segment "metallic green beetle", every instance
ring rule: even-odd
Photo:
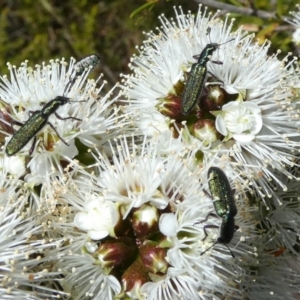
[[[80,121],[82,120],[74,117],[69,117],[63,118],[58,115],[56,111],[59,107],[66,104],[70,102],[70,98],[63,96],[57,96],[56,98],[46,103],[42,109],[34,111],[27,121],[23,124],[16,121],[12,122],[22,127],[13,135],[11,139],[8,143],[6,147],[5,151],[8,156],[12,156],[22,149],[33,137],[34,141],[30,153],[31,155],[36,139],[36,135],[47,123],[54,130],[59,138],[67,145],[69,145],[58,133],[55,128],[48,120],[50,115],[54,113],[57,118],[63,120],[72,119]],[[86,69],[90,67],[92,69],[98,64],[100,60],[99,56],[93,54],[82,59],[75,64],[75,68],[76,72],[75,74],[66,85],[65,90],[66,92],[73,85],[77,77],[81,75],[84,71]]]
[[[234,255],[227,245],[232,239],[236,230],[237,226],[235,226],[234,218],[237,214],[237,210],[234,199],[234,194],[232,190],[228,179],[225,174],[220,168],[216,167],[210,167],[208,171],[208,183],[211,195],[208,195],[213,201],[214,208],[217,215],[222,218],[222,223],[220,229],[220,235],[214,244],[199,255],[202,255],[217,243],[226,245],[234,258]],[[205,236],[203,240],[205,240],[208,235],[206,231],[207,228],[216,228],[219,226],[211,225],[205,225],[204,228]],[[209,216],[215,216],[215,214],[209,214],[203,222],[206,221]]]
[[[193,64],[189,73],[187,79],[184,90],[182,96],[182,114],[185,115],[189,114],[195,106],[202,93],[204,85],[206,80],[207,72],[207,63],[210,59],[215,50],[217,50],[221,44],[213,43],[207,44],[199,56],[197,63]],[[216,61],[211,61],[218,64],[222,64],[222,62]],[[232,41],[232,39],[224,43]]]

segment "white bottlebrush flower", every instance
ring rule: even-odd
[[[55,172],[62,173],[61,160],[70,161],[79,154],[75,139],[91,148],[103,146],[111,138],[118,134],[118,130],[126,123],[125,118],[118,115],[118,108],[113,106],[117,98],[110,99],[115,87],[104,97],[99,95],[105,82],[98,89],[96,85],[97,81],[87,79],[90,69],[84,70],[80,76],[74,77],[76,66],[74,59],[70,60],[70,66],[63,60],[52,60],[49,65],[44,64],[33,69],[28,66],[26,61],[19,69],[9,64],[10,80],[5,76],[0,77],[0,95],[2,100],[1,122],[1,132],[7,136],[5,145],[11,140],[13,133],[10,126],[13,121],[23,123],[32,117],[32,112],[42,111],[46,104],[55,109],[41,116],[41,120],[47,122],[37,134],[37,141],[32,149],[33,137],[29,138],[28,143],[14,155],[28,155],[29,151],[33,151],[27,166],[31,174],[26,178],[32,183],[37,185],[43,182],[45,176],[56,176]],[[15,131],[20,127],[14,126]]]
[[[277,253],[281,251],[286,253],[289,252],[297,257],[299,255],[297,249],[300,245],[299,241],[300,229],[299,192],[300,194],[299,182],[294,180],[284,179],[283,180],[288,190],[282,191],[275,186],[273,188],[277,196],[280,200],[279,204],[268,211],[258,210],[255,217],[260,221],[260,227],[265,229],[261,239],[262,247],[265,251]]]
[[[285,18],[285,21],[295,26],[296,27],[294,33],[293,31],[292,39],[295,44],[298,45],[300,44],[300,5],[298,4],[297,3],[296,7],[298,11],[291,11],[290,13],[292,16],[292,18],[288,17],[289,18]]]
[[[58,283],[62,274],[60,271],[54,271],[47,256],[49,251],[57,246],[55,242],[45,239],[40,217],[45,221],[46,215],[40,216],[37,214],[33,215],[32,211],[34,205],[29,206],[26,198],[13,189],[20,190],[20,180],[5,178],[4,182],[2,175],[0,179],[0,246],[1,255],[0,260],[0,279],[1,283],[0,290],[1,299],[29,299],[36,300],[57,297],[67,296],[67,294],[57,289]]]
[[[157,141],[161,139],[157,137],[150,140],[145,139],[141,145],[135,144],[135,139],[121,139],[112,144],[112,156],[107,156],[99,152],[93,167],[94,175],[80,169],[69,176],[67,181],[56,187],[55,194],[60,194],[58,212],[50,218],[54,234],[61,234],[66,240],[65,244],[56,251],[58,267],[66,272],[62,285],[64,292],[71,293],[72,298],[79,299],[87,296],[110,299],[127,296],[133,299],[167,299],[165,295],[170,295],[175,299],[204,299],[218,295],[227,295],[239,281],[239,277],[246,272],[238,261],[233,259],[225,245],[217,244],[205,252],[216,240],[220,232],[221,218],[206,217],[215,211],[212,199],[206,196],[202,189],[207,189],[207,170],[196,165],[193,152],[187,151],[183,145],[176,151],[166,152]],[[229,246],[236,255],[242,258],[243,263],[252,262],[253,246],[256,236],[255,223],[245,212],[236,216],[236,221],[243,233],[236,232]],[[113,216],[117,213],[111,205],[117,208],[119,218],[117,224],[106,222],[103,236],[89,235],[89,229],[94,225],[101,227],[105,218],[113,211]],[[93,209],[93,218],[82,226],[76,220],[84,211],[89,212],[90,204]],[[92,222],[97,219],[98,211],[105,203],[110,208],[105,217],[99,217],[98,224]],[[223,160],[222,165],[230,180],[233,173],[229,162]],[[217,227],[207,229],[208,235],[205,239],[204,225],[213,225]],[[238,208],[243,207],[242,197],[238,197],[236,201]],[[222,261],[223,269],[221,274],[217,271]],[[246,242],[238,242],[242,236]],[[87,221],[88,213],[82,218]],[[229,275],[232,282],[226,282]]]
[[[176,300],[187,299],[203,299],[202,294],[198,293],[199,283],[196,278],[192,278],[192,277],[185,274],[183,270],[173,268],[169,268],[167,276],[161,280],[154,282],[149,282],[143,285],[141,289],[141,293],[145,299],[152,300],[159,300],[172,299]]]
[[[297,177],[289,172],[289,168],[294,165],[300,146],[299,142],[300,134],[298,129],[299,119],[297,112],[299,100],[293,90],[295,77],[289,68],[292,63],[284,63],[288,60],[280,61],[276,55],[269,56],[268,51],[270,44],[266,42],[260,46],[255,43],[252,35],[247,35],[240,30],[231,33],[232,23],[226,18],[224,23],[200,8],[196,17],[190,14],[185,15],[181,10],[175,10],[176,20],[169,21],[163,15],[160,19],[163,25],[157,34],[150,32],[138,56],[134,56],[130,66],[133,71],[132,75],[124,76],[124,93],[127,97],[126,110],[136,113],[137,126],[147,135],[168,131],[173,133],[179,130],[184,142],[197,144],[200,162],[209,162],[211,157],[221,156],[231,157],[233,167],[238,166],[239,171],[235,175],[248,179],[252,186],[260,195],[268,209],[275,202],[280,200],[275,196],[271,202],[265,198],[274,194],[269,184],[272,180],[284,189],[284,184],[278,179],[283,175],[297,179]],[[198,62],[192,57],[200,54],[210,42],[219,44],[219,48],[214,51],[206,65],[208,72],[202,92],[194,108],[186,116],[182,112],[182,98],[188,77],[192,75],[187,72],[193,64]],[[221,64],[212,63],[215,61],[223,62]]]
[[[278,300],[285,299],[299,299],[299,286],[300,282],[299,273],[300,264],[299,255],[296,256],[289,253],[281,254],[278,256],[265,254],[259,257],[260,264],[251,266],[256,271],[252,272],[246,277],[241,280],[241,285],[243,286],[242,297],[240,298],[261,300],[268,299],[274,299]],[[273,259],[272,259],[268,256],[273,256]]]
[[[78,300],[91,298],[92,299],[97,299],[114,300],[116,295],[120,293],[121,289],[120,283],[118,281],[115,276],[106,274],[105,270],[100,267],[93,258],[92,256],[85,254],[72,253],[58,260],[57,266],[65,271],[65,278],[62,280],[61,285],[64,291],[70,295],[71,295],[72,299]]]
[[[127,296],[131,298],[166,299],[166,295],[171,295],[175,299],[202,299],[249,295],[253,292],[254,285],[244,284],[253,278],[253,267],[263,264],[266,266],[282,258],[276,254],[281,251],[278,242],[270,243],[270,236],[276,228],[276,224],[268,222],[268,217],[256,208],[241,190],[245,191],[247,183],[240,187],[241,179],[235,178],[235,174],[229,161],[216,159],[214,163],[224,170],[232,186],[236,188],[235,202],[238,210],[234,223],[239,226],[228,246],[234,254],[234,259],[226,246],[215,242],[220,235],[221,218],[208,215],[216,212],[212,199],[205,194],[204,189],[210,193],[207,182],[207,169],[196,165],[193,153],[183,147],[167,154],[155,138],[149,141],[145,139],[142,145],[136,145],[133,139],[116,141],[112,147],[112,156],[107,157],[99,152],[91,175],[81,168],[71,167],[65,181],[58,181],[52,188],[52,196],[50,192],[44,197],[56,197],[52,216],[48,216],[46,235],[61,245],[48,254],[55,267],[64,272],[64,278],[60,283],[64,292],[74,299],[89,297],[111,299]],[[89,228],[82,228],[75,218],[85,211],[84,226],[95,226],[103,233],[103,237],[89,235]],[[116,223],[109,223],[111,219],[107,213],[108,223],[97,211],[106,204],[109,214],[121,216]],[[264,289],[271,291],[275,280],[270,279]],[[87,222],[87,212],[93,207],[93,219]],[[276,217],[278,222],[287,230],[289,226]],[[99,214],[99,224],[94,222]],[[167,202],[167,206],[159,204]],[[291,274],[286,270],[287,277]],[[290,212],[289,217],[294,217]]]
[[[35,191],[31,188],[33,187],[29,185],[22,179],[24,174],[24,164],[23,159],[20,155],[20,157],[12,157],[8,159],[7,157],[0,158],[1,165],[0,170],[0,222],[2,217],[1,212],[2,212],[1,208],[6,208],[12,205],[11,210],[15,209],[16,212],[21,214],[25,211],[28,211],[30,217],[33,215],[37,216],[40,212],[39,210],[42,205],[42,201]],[[10,165],[7,164],[11,161]]]
[[[300,44],[300,28],[297,28],[294,32],[292,36],[292,39],[295,44],[298,45]]]

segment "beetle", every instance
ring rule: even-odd
[[[57,96],[56,98],[46,103],[42,109],[34,111],[28,120],[23,124],[15,121],[13,122],[22,127],[14,134],[8,143],[6,147],[5,151],[8,156],[11,156],[15,154],[19,151],[34,137],[33,147],[36,140],[36,135],[47,123],[54,130],[59,138],[67,145],[69,145],[58,133],[54,126],[48,121],[50,115],[54,113],[57,118],[62,120],[73,119],[80,121],[80,119],[73,117],[69,117],[63,118],[58,115],[56,111],[59,107],[71,101],[69,98],[62,96]],[[32,154],[33,146],[29,153]]]
[[[226,42],[222,44],[215,43],[211,43],[207,44],[199,56],[193,56],[198,59],[197,63],[192,64],[191,70],[188,75],[185,86],[182,96],[181,109],[183,115],[188,115],[192,111],[201,95],[203,91],[206,79],[207,73],[207,64],[210,59],[212,55],[220,46],[235,39],[231,39]],[[217,64],[222,64],[222,62],[218,61],[211,61]]]
[[[74,66],[74,68],[76,72],[75,74],[66,86],[65,91],[71,87],[75,82],[76,79],[83,74],[83,72],[89,68],[90,68],[90,71],[95,68],[100,61],[100,57],[98,55],[94,54],[87,56],[78,61]]]
[[[76,71],[76,77],[80,76],[86,69],[91,68],[91,69],[95,68],[98,63],[100,62],[100,58],[98,55],[94,54],[87,56],[82,59],[76,63],[74,67]]]
[[[233,239],[234,233],[238,228],[235,224],[234,219],[237,213],[237,210],[234,199],[234,193],[231,187],[228,179],[224,172],[220,168],[216,167],[210,167],[208,171],[208,183],[211,195],[209,195],[205,190],[204,192],[212,199],[216,214],[211,213],[207,215],[206,219],[200,222],[202,223],[206,221],[209,216],[217,216],[222,218],[222,223],[220,229],[220,234],[214,244],[199,255],[202,255],[211,248],[217,243],[225,245],[230,251],[232,256],[234,257],[234,255],[227,245]],[[205,225],[204,230],[205,236],[202,241],[206,239],[208,235],[206,229],[209,228],[219,228],[215,225]]]
[[[63,118],[59,116],[56,112],[59,107],[66,104],[70,102],[70,98],[63,96],[58,96],[45,104],[41,110],[37,110],[33,112],[27,121],[23,124],[17,121],[11,121],[15,124],[21,126],[18,131],[14,134],[6,146],[5,152],[9,157],[15,154],[19,151],[34,137],[34,141],[29,153],[32,154],[36,140],[36,134],[47,124],[52,128],[64,144],[69,145],[58,133],[54,126],[48,121],[49,117],[54,113],[54,114],[58,119],[63,120],[71,119],[80,121],[82,120],[74,117],[69,117]],[[86,68],[90,67],[94,68],[100,60],[98,56],[93,54],[84,58],[75,64],[76,72],[74,78],[70,79],[65,88],[65,91],[71,87],[78,76],[82,74]]]

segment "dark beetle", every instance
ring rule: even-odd
[[[56,114],[56,110],[61,106],[71,101],[68,97],[58,96],[56,98],[50,101],[40,110],[34,111],[30,117],[24,124],[17,122],[16,123],[22,127],[12,136],[6,147],[5,151],[8,156],[12,156],[22,149],[30,140],[33,136],[36,140],[36,134],[48,123],[56,133],[59,138],[67,145],[68,145],[64,140],[58,133],[55,128],[52,124],[47,121],[50,115],[54,113],[56,117],[62,120],[70,119],[81,120],[76,118],[72,117],[63,118]],[[30,152],[34,151],[32,148]],[[33,145],[33,147],[35,143],[35,139]]]
[[[185,115],[189,114],[195,106],[202,93],[206,78],[207,74],[207,63],[210,59],[215,50],[217,50],[221,44],[211,43],[206,45],[206,46],[198,57],[198,61],[192,65],[191,70],[188,75],[185,86],[182,96],[182,114]],[[222,64],[222,62],[216,61],[211,61],[218,64]],[[232,39],[224,43],[224,44],[233,40]]]
[[[208,195],[213,201],[214,206],[216,214],[209,214],[203,222],[207,220],[209,216],[218,216],[222,218],[222,223],[220,229],[220,235],[214,244],[199,255],[202,255],[217,243],[225,244],[230,251],[233,257],[234,257],[232,252],[226,244],[230,243],[233,237],[237,227],[235,225],[234,218],[237,213],[237,210],[234,199],[234,194],[232,190],[229,182],[224,172],[220,168],[216,167],[211,167],[208,171],[208,183],[211,195]],[[211,225],[205,225],[204,228],[205,236],[203,240],[205,240],[208,235],[206,231],[207,228],[216,228],[219,226]]]
[[[8,156],[11,156],[15,154],[19,151],[34,137],[34,141],[30,151],[30,155],[34,148],[35,143],[36,139],[36,134],[47,124],[56,132],[57,136],[61,139],[63,143],[68,144],[58,133],[54,126],[48,121],[49,117],[54,113],[57,118],[63,120],[72,119],[80,121],[82,120],[74,117],[69,117],[63,118],[59,116],[56,112],[59,107],[66,104],[70,102],[70,98],[63,96],[57,96],[56,98],[46,103],[42,109],[34,111],[27,121],[23,124],[16,121],[12,122],[22,127],[14,134],[8,143],[6,147],[5,151]],[[93,68],[99,63],[100,59],[98,56],[93,54],[84,58],[74,65],[76,72],[73,78],[66,84],[65,91],[67,91],[73,85],[77,77],[81,75],[88,68]]]
[[[234,199],[234,194],[229,183],[228,179],[225,174],[220,168],[216,167],[210,167],[208,171],[208,179],[209,179],[208,183],[216,213],[220,218],[226,219],[229,217],[233,217],[237,214],[237,210]]]

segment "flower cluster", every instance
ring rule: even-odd
[[[292,37],[293,42],[297,45],[299,45],[300,41],[300,5],[298,4],[297,3],[296,7],[298,11],[297,12],[293,11],[289,13],[294,17],[290,18],[286,18],[286,21],[291,24],[295,26],[296,28],[296,29],[293,34]]]
[[[0,293],[4,299],[145,299],[150,300],[187,299],[281,299],[285,296],[296,300],[300,283],[299,271],[300,221],[298,154],[300,150],[299,113],[299,69],[292,58],[279,59],[277,54],[269,55],[270,42],[258,44],[251,35],[241,29],[235,30],[227,15],[223,21],[200,6],[196,16],[175,8],[176,20],[169,20],[162,15],[160,19],[162,26],[157,33],[150,32],[138,55],[133,56],[130,66],[132,73],[127,75],[105,95],[103,87],[106,83],[101,76],[96,80],[87,79],[100,58],[96,55],[91,55],[79,61],[54,60],[32,69],[26,61],[18,68],[8,64],[10,76],[0,76],[0,185],[0,214],[1,282]],[[298,14],[294,13],[293,24],[297,25]]]

